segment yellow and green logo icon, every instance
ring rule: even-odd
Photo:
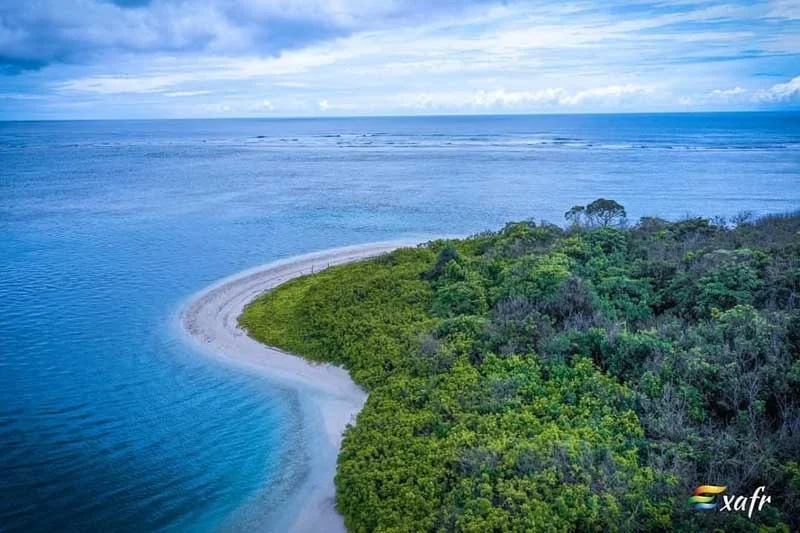
[[[695,510],[706,510],[715,509],[718,505],[717,496],[725,492],[727,488],[726,486],[706,485],[701,485],[694,490],[693,495],[688,500]]]

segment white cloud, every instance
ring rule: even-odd
[[[333,25],[351,28],[357,28],[388,16],[392,16],[403,12],[403,3],[390,0],[241,0],[237,6],[237,11],[244,13],[249,17],[259,20],[266,20],[278,18],[284,18],[294,20],[308,20]]]
[[[716,89],[710,93],[710,97],[726,97],[738,95],[743,94],[747,92],[747,90],[740,87],[734,87],[736,88],[720,90],[722,89]]]
[[[211,93],[211,91],[201,90],[195,91],[183,91],[165,92],[163,96],[172,97],[190,97],[197,96],[206,95]]]
[[[678,100],[679,104],[686,107],[709,106],[713,108],[722,107],[727,107],[731,105],[748,101],[749,91],[743,87],[735,86],[737,87],[722,89],[716,89],[703,93],[681,96]]]
[[[214,114],[230,114],[235,109],[227,103],[214,103],[212,104],[206,104],[202,106],[203,111],[207,113]]]
[[[567,96],[559,102],[568,105],[577,105],[589,103],[607,104],[614,103],[618,104],[622,101],[630,99],[634,97],[652,94],[654,89],[650,87],[629,84],[625,85],[614,85],[587,89],[579,91],[573,95]]]
[[[157,75],[159,76],[137,77],[94,76],[79,78],[55,84],[56,91],[94,93],[104,95],[131,93],[148,93],[161,92],[189,78],[185,76],[175,75]]]
[[[576,106],[591,103],[602,105],[618,103],[623,99],[651,94],[655,91],[652,87],[629,85],[614,85],[590,88],[571,92],[561,88],[547,88],[534,91],[508,92],[502,89],[488,92],[483,90],[478,91],[472,98],[472,103],[477,106],[490,107],[510,107],[535,104],[544,105]]]
[[[308,88],[312,86],[307,83],[291,81],[279,81],[272,84],[277,87],[294,88]]]
[[[88,61],[122,52],[149,54],[165,53],[262,54],[273,55],[326,39],[399,23],[433,19],[463,12],[468,3],[454,2],[430,3],[406,0],[154,0],[132,8],[119,5],[107,0],[6,0],[0,3],[0,58],[22,65],[29,61],[48,63]]]
[[[41,100],[46,98],[45,96],[37,94],[21,93],[0,93],[0,99],[15,100]]]
[[[715,89],[706,95],[704,101],[711,104],[719,103],[720,104],[727,104],[745,101],[749,91],[741,87],[738,86],[730,89]]]
[[[789,18],[793,1],[731,5],[722,0],[666,2],[648,13],[646,1],[633,10],[614,9],[618,5],[582,0],[556,6],[537,1],[471,6],[450,17],[431,17],[413,24],[398,22],[393,13],[405,12],[413,2],[402,0],[333,0],[247,0],[237,5],[220,0],[198,0],[194,14],[188,4],[154,0],[147,9],[125,10],[125,20],[99,25],[92,39],[129,51],[122,55],[98,56],[90,66],[55,65],[16,77],[48,97],[48,111],[83,101],[111,111],[123,109],[123,101],[153,111],[160,100],[169,113],[193,116],[207,112],[249,114],[273,113],[311,115],[326,113],[377,114],[444,112],[635,111],[729,107],[749,108],[795,101],[795,80],[771,87],[751,72],[787,72],[792,54],[800,54],[800,43],[790,25],[782,25],[770,14],[779,11]],[[272,16],[294,21],[314,21],[350,29],[279,52],[265,52],[254,46],[255,26]],[[197,21],[221,12],[223,20],[205,27]],[[62,12],[66,26],[80,33],[86,29]],[[112,41],[114,32],[127,33],[123,45]],[[63,0],[94,5],[98,0]],[[0,53],[4,33],[0,22]],[[56,5],[55,0],[42,0],[43,4]]]
[[[548,88],[535,91],[524,91],[508,92],[502,89],[487,92],[482,89],[475,93],[472,99],[472,103],[477,106],[489,107],[506,106],[517,106],[527,104],[551,104],[558,103],[565,95],[565,91],[560,88]]]
[[[755,100],[764,103],[777,103],[795,101],[800,101],[800,76],[797,76],[788,82],[774,85],[768,89],[759,90],[755,95]]]
[[[769,10],[768,15],[771,17],[785,19],[800,19],[800,0],[770,0],[768,4],[769,6]]]

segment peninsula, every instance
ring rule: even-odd
[[[240,275],[198,296],[184,315],[185,328],[217,353],[305,390],[304,398],[322,413],[326,447],[310,446],[319,463],[294,529],[313,530],[319,523],[351,531],[531,531],[600,530],[639,531],[714,529],[788,531],[798,526],[800,426],[800,242],[800,216],[794,214],[752,219],[744,214],[733,221],[692,218],[674,222],[648,217],[630,225],[620,204],[603,199],[567,210],[568,227],[524,221],[462,240],[440,240],[412,247],[380,244],[305,257]],[[685,502],[699,485],[717,485],[734,495],[768,494],[771,503],[755,514],[696,512]],[[311,264],[332,267],[311,274]],[[287,352],[321,363],[314,366]]]

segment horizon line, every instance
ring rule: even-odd
[[[781,109],[692,110],[680,111],[605,111],[583,112],[544,112],[522,113],[446,113],[424,114],[392,114],[322,115],[274,115],[258,116],[254,115],[234,116],[218,116],[152,117],[118,117],[96,118],[22,118],[10,119],[0,118],[0,123],[25,122],[61,122],[146,121],[221,120],[310,120],[343,119],[411,118],[506,117],[578,116],[639,115],[683,115],[768,113],[783,114],[800,113],[800,107],[795,108]]]

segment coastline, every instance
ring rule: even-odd
[[[256,341],[238,326],[238,319],[246,305],[263,293],[294,278],[334,266],[370,258],[417,242],[407,241],[386,241],[331,249],[281,260],[247,270],[226,278],[192,296],[180,311],[180,324],[186,335],[207,354],[220,361],[254,373],[279,386],[294,390],[299,403],[296,429],[302,434],[298,442],[303,449],[295,450],[305,465],[305,474],[289,491],[285,516],[281,517],[280,529],[297,532],[316,531],[345,532],[343,519],[335,509],[334,475],[343,432],[348,423],[353,422],[366,401],[367,393],[353,382],[346,370],[335,365],[312,362]],[[242,525],[231,529],[265,528],[257,518],[247,518],[248,513],[234,521]],[[280,525],[272,521],[269,525],[277,530]]]

